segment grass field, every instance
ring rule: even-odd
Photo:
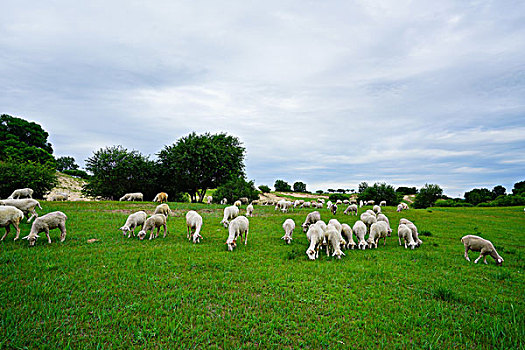
[[[42,213],[60,210],[68,214],[66,242],[58,244],[59,230],[51,231],[52,244],[48,246],[44,234],[32,249],[25,240],[13,242],[13,232],[0,245],[0,348],[62,349],[67,348],[264,348],[336,348],[517,349],[525,347],[524,271],[525,267],[525,215],[522,208],[436,208],[396,213],[394,206],[384,209],[395,232],[378,250],[350,251],[339,261],[321,254],[319,260],[309,261],[306,256],[307,240],[299,227],[309,210],[303,209],[287,214],[276,213],[272,207],[255,207],[255,217],[251,218],[248,245],[239,244],[234,252],[227,252],[225,241],[228,233],[220,224],[223,206],[170,203],[176,214],[168,220],[169,236],[151,241],[124,238],[118,229],[125,221],[128,214],[137,210],[154,211],[154,203],[84,202],[42,202]],[[505,261],[499,268],[489,256],[489,265],[469,263],[463,257],[463,246],[459,239],[466,234],[477,234],[492,241]],[[410,252],[397,244],[397,222],[404,216],[417,225],[424,243],[421,248]],[[184,215],[188,209],[196,209],[204,218],[202,244],[194,245],[186,240]],[[293,218],[297,226],[292,244],[287,246],[280,238],[283,234],[282,224],[287,217]],[[336,216],[341,222],[353,224],[358,218],[343,215],[341,210]],[[324,208],[320,214],[326,222],[333,216]],[[23,223],[21,237],[27,235],[31,226]],[[97,243],[86,243],[91,238],[100,239]]]

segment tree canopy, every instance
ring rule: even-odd
[[[296,192],[300,192],[305,193],[307,192],[306,185],[305,183],[298,181],[293,184],[293,191]]]
[[[425,186],[419,190],[419,192],[416,196],[414,204],[414,208],[425,208],[433,206],[437,200],[441,198],[443,194],[443,191],[438,184],[425,184]]]
[[[288,192],[292,190],[290,185],[285,181],[280,179],[279,179],[275,181],[274,185],[275,191],[284,192]]]
[[[400,199],[400,195],[396,192],[393,186],[385,183],[376,183],[372,186],[368,186],[365,182],[359,185],[361,191],[358,196],[359,200],[367,201],[372,200],[379,204],[380,202],[384,200],[390,205],[398,203]],[[362,184],[366,184],[366,186],[362,186]]]
[[[57,170],[62,172],[65,170],[76,170],[80,167],[75,163],[75,158],[68,156],[64,156],[62,157],[58,157],[56,160],[56,166]]]

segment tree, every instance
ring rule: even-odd
[[[336,192],[345,194],[347,191],[346,189],[337,189]]]
[[[324,193],[324,191],[322,190],[317,190],[315,193],[320,195]]]
[[[217,201],[219,201],[226,197],[229,203],[233,203],[240,198],[245,197],[250,201],[258,199],[259,194],[256,188],[255,189],[254,181],[247,181],[243,177],[233,178],[228,181],[222,185],[218,187],[214,194]]]
[[[399,194],[395,190],[393,186],[385,183],[376,183],[372,186],[366,186],[359,194],[357,199],[365,201],[373,200],[378,204],[383,200],[392,205],[398,203],[401,199]]]
[[[492,190],[493,198],[496,198],[501,195],[506,195],[506,188],[501,185],[496,185]]]
[[[398,187],[396,190],[397,193],[399,193],[404,196],[407,195],[414,195],[418,193],[418,191],[416,187]]]
[[[0,161],[0,198],[6,198],[16,189],[29,187],[34,190],[33,197],[36,198],[40,198],[57,185],[57,179],[55,169],[48,166],[37,163],[27,162],[6,162]]]
[[[425,186],[418,191],[420,192],[416,195],[414,205],[415,208],[425,208],[433,206],[437,200],[441,198],[443,191],[438,184],[425,184]]]
[[[335,189],[330,189],[332,188],[328,189],[327,188],[327,192],[331,193],[335,193]]]
[[[207,189],[217,188],[233,178],[239,178],[244,177],[244,161],[245,149],[238,138],[221,133],[212,135],[208,133],[198,135],[194,132],[181,138],[171,146],[166,146],[157,154],[161,165],[163,181],[169,191],[184,192],[189,194],[192,202],[202,201]]]
[[[289,192],[291,191],[291,187],[286,181],[278,179],[278,180],[275,181],[274,185],[275,191],[282,192]]]
[[[361,193],[367,188],[369,187],[368,183],[366,182],[361,182],[358,186],[358,192]]]
[[[525,181],[521,181],[514,184],[514,186],[512,190],[513,195],[524,195],[525,193]]]
[[[296,192],[300,192],[304,193],[307,192],[306,185],[305,183],[298,181],[293,184],[293,191]]]
[[[470,191],[469,191],[464,194],[465,200],[466,202],[471,204],[476,205],[480,203],[488,202],[494,199],[494,195],[491,191],[486,188],[482,188],[480,189],[476,188]]]
[[[271,191],[270,187],[269,187],[265,185],[261,185],[258,187],[261,192],[264,193],[270,193]]]
[[[62,157],[58,157],[56,160],[56,167],[58,171],[62,172],[65,170],[76,170],[80,167],[75,163],[75,158],[69,156],[66,156]]]
[[[52,155],[53,151],[51,144],[47,140],[49,135],[39,124],[5,114],[0,115],[0,159],[5,161],[9,159],[18,162],[25,162],[29,161],[41,164],[46,164],[50,167],[55,168],[55,160]]]
[[[105,148],[94,152],[94,155],[86,160],[86,169],[93,174],[89,182],[84,188],[85,193],[92,196],[100,196],[105,198],[116,199],[127,193],[134,192],[142,192],[145,198],[153,198],[160,189],[157,185],[158,173],[157,169],[159,168],[153,161],[144,156],[140,152],[133,150],[131,152],[119,145]]]

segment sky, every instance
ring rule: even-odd
[[[100,148],[117,145],[155,157],[156,153],[191,132],[225,133],[238,137],[246,149],[246,174],[257,185],[273,185],[276,180],[303,181],[310,191],[332,188],[357,189],[359,182],[384,182],[397,186],[422,186],[428,183],[439,184],[449,196],[456,197],[473,188],[503,185],[510,191],[514,183],[525,179],[525,2],[507,0],[409,1],[405,0],[329,1],[286,0],[244,1],[68,1],[4,0],[0,6],[0,112],[39,123],[49,133],[55,156],[73,156],[80,166]]]

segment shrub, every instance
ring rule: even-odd
[[[436,201],[442,196],[443,192],[439,185],[433,184],[425,184],[425,186],[420,190],[418,195],[415,198],[414,207],[419,209],[433,206]]]
[[[63,170],[62,173],[73,176],[88,180],[90,177],[90,175],[86,172],[82,170],[74,169],[76,170]]]
[[[270,187],[269,187],[265,185],[261,185],[257,188],[263,193],[267,193],[271,192],[271,191]]]
[[[341,200],[341,201],[349,199],[350,196],[345,194],[339,193],[334,193],[330,195],[329,196],[329,200],[333,202],[336,202],[337,200]]]
[[[0,198],[6,198],[16,189],[29,187],[34,190],[33,197],[36,198],[40,198],[57,185],[57,178],[55,169],[48,166],[37,163],[27,162],[0,162]]]
[[[256,189],[253,181],[247,181],[243,178],[235,178],[228,181],[223,185],[218,187],[214,194],[214,199],[218,202],[224,198],[226,198],[229,203],[233,203],[237,200],[242,197],[247,197],[251,201],[258,199],[259,193]]]
[[[378,204],[383,200],[391,205],[400,201],[402,196],[395,191],[394,187],[385,183],[376,183],[371,186],[360,186],[360,192],[358,196],[358,200],[368,201],[373,200]]]
[[[289,192],[292,190],[291,187],[286,181],[278,179],[279,180],[276,180],[274,185],[275,191],[282,192]]]

